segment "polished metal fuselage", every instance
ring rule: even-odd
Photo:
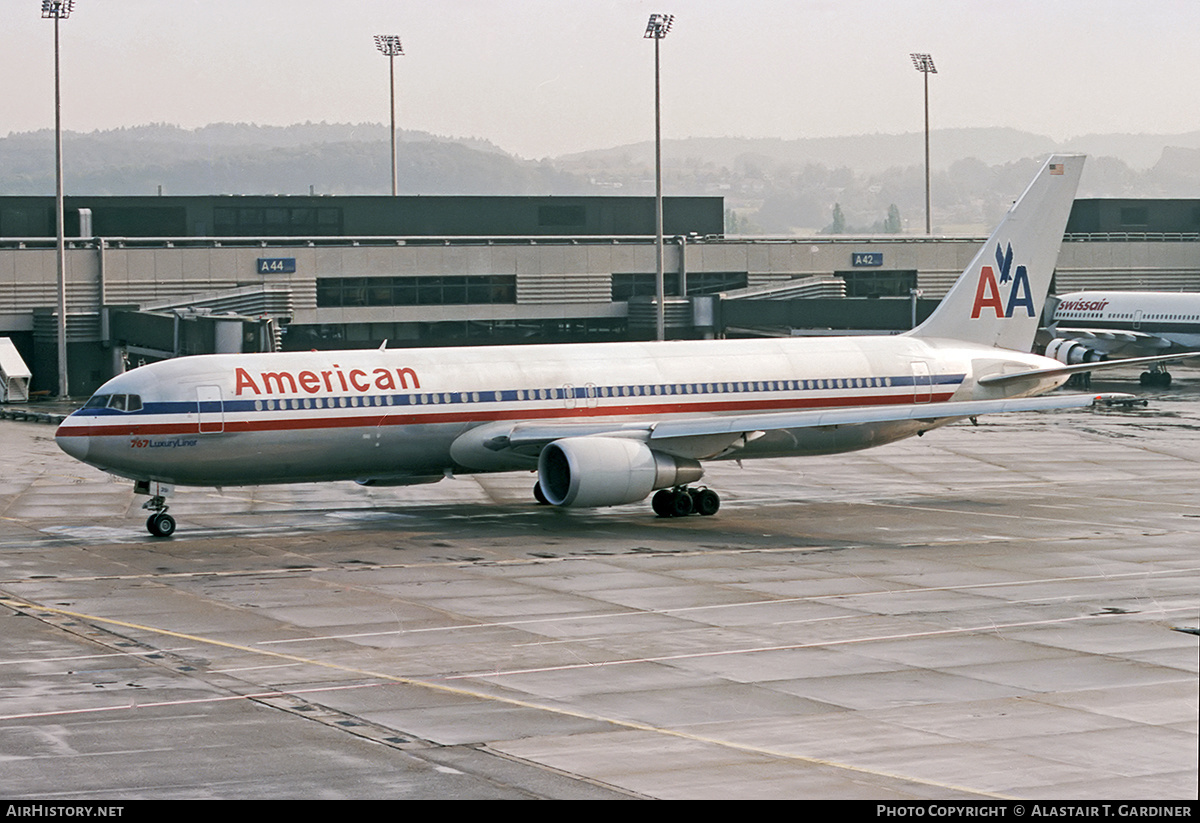
[[[980,376],[1029,369],[1051,362],[1036,356],[965,344],[898,336],[432,349],[409,349],[196,356],[155,363],[113,378],[96,395],[137,397],[137,410],[89,407],[70,416],[56,433],[60,446],[81,460],[123,477],[177,484],[216,486],[308,481],[419,482],[453,473],[534,469],[537,455],[474,445],[464,435],[478,427],[546,421],[597,428],[635,426],[657,421],[792,411],[928,404],[930,419],[760,431],[733,452],[714,453],[710,459],[790,456],[851,451],[906,438],[931,427],[940,402],[1039,394],[1061,383],[1063,378],[1042,378],[1002,389],[977,385]]]

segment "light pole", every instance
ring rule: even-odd
[[[656,293],[657,297],[656,318],[657,340],[665,340],[665,296],[664,277],[662,177],[661,158],[661,106],[660,83],[660,54],[659,43],[668,33],[673,23],[674,16],[667,14],[651,14],[643,38],[654,40],[655,68],[655,188],[656,256]]]
[[[395,119],[395,93],[394,70],[394,57],[404,55],[401,41],[398,35],[375,35],[374,39],[377,49],[389,59],[391,143],[391,180],[392,196],[397,196],[396,124]]]
[[[41,15],[44,19],[49,18],[54,20],[55,110],[56,194],[56,241],[57,277],[58,397],[66,399],[69,395],[67,360],[65,244],[61,109],[60,74],[59,21],[68,18],[73,10],[74,0],[43,0]]]
[[[923,289],[915,288],[910,288],[911,312],[911,328],[916,328],[917,324],[918,302],[919,298],[923,296]]]
[[[929,75],[937,72],[931,55],[926,53],[912,53],[910,56],[916,69],[924,75],[924,113],[925,135],[925,184],[926,234],[931,234],[930,162],[929,133]]]

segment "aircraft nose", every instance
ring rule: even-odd
[[[56,429],[55,438],[57,444],[65,453],[78,460],[82,461],[86,460],[90,445],[90,437],[73,431],[74,427],[67,420]]]

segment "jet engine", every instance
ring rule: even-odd
[[[1046,356],[1057,360],[1067,365],[1072,365],[1106,361],[1107,355],[1093,349],[1078,341],[1062,338],[1055,338],[1046,346]]]
[[[602,436],[583,436],[560,439],[547,444],[540,453],[538,466],[539,484],[546,501],[554,505],[569,507],[589,507],[610,506],[640,501],[657,489],[672,487],[696,481],[704,474],[698,461],[676,457],[651,450],[645,443],[636,440]]]

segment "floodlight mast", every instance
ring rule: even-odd
[[[389,59],[390,114],[391,132],[391,180],[392,196],[396,196],[398,191],[395,104],[394,58],[404,54],[399,35],[375,35],[374,39],[377,49]]]
[[[673,23],[674,16],[669,14],[650,14],[643,39],[653,39],[655,48],[655,211],[656,235],[656,334],[659,341],[665,340],[665,295],[664,276],[662,171],[661,152],[661,105],[660,82],[660,54],[659,43],[668,33]]]
[[[927,53],[911,53],[910,56],[916,69],[924,75],[924,119],[925,131],[926,209],[926,234],[931,234],[930,160],[929,94],[929,75],[937,73],[932,57]]]
[[[54,20],[55,113],[56,222],[57,304],[58,398],[69,398],[69,382],[67,360],[65,242],[61,109],[60,71],[59,20],[68,19],[73,10],[74,0],[42,0],[41,18]]]

